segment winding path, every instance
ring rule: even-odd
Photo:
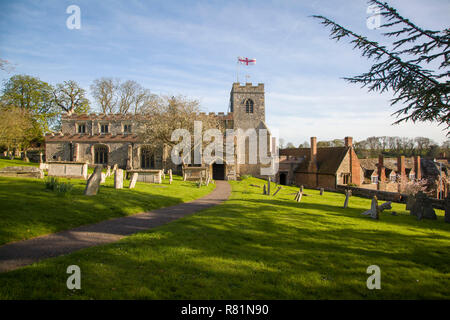
[[[231,193],[231,188],[228,182],[224,181],[216,181],[216,187],[212,192],[205,196],[193,201],[138,214],[104,221],[94,224],[79,227],[65,231],[0,246],[0,272],[4,272],[16,269],[23,266],[28,265],[47,258],[54,257],[70,253],[80,249],[109,243],[117,241],[126,236],[142,231],[162,225],[185,216],[217,205],[228,199]]]

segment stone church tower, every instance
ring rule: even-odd
[[[265,123],[265,101],[264,84],[260,83],[256,86],[254,86],[250,83],[241,86],[240,83],[233,83],[231,92],[230,93],[230,110],[233,114],[234,122],[234,127],[243,129],[254,128],[258,128],[261,122]]]
[[[243,130],[256,129],[257,139],[259,143],[259,129],[265,129],[268,131],[267,142],[267,152],[271,152],[271,143],[270,133],[265,122],[265,99],[264,84],[260,83],[256,85],[249,83],[242,85],[239,83],[233,83],[230,95],[230,111],[233,115],[234,127],[233,125],[234,130],[241,129]],[[250,158],[248,138],[247,137],[245,144],[245,163],[239,165],[237,168],[239,175],[247,175],[247,174],[258,177],[261,175],[260,170],[263,165],[259,162],[259,151],[257,148],[257,164],[250,164]]]

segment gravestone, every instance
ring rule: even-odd
[[[418,220],[425,219],[437,220],[437,217],[434,210],[432,206],[432,202],[431,201],[425,193],[421,191],[420,191],[416,194],[415,198],[415,202],[410,212],[410,214],[416,216]]]
[[[303,196],[303,192],[301,191],[299,191],[297,198],[297,202],[301,202],[302,196]]]
[[[445,221],[446,223],[450,223],[450,196],[448,196],[445,200],[444,207],[445,205]]]
[[[415,202],[415,196],[413,195],[408,195],[406,205],[406,210],[407,210],[411,211],[414,206]],[[410,213],[411,215],[413,214],[411,213]]]
[[[324,192],[324,188],[320,188],[320,195],[322,196]]]
[[[114,188],[117,189],[122,189],[123,187],[123,180],[124,174],[123,176],[123,171],[122,169],[118,169],[115,171],[114,178]]]
[[[346,190],[345,193],[345,197],[346,195],[344,203],[344,208],[347,208],[348,206],[349,198],[350,198],[352,194],[351,190]]]
[[[117,171],[118,167],[118,164],[114,164],[112,170],[113,172]]]
[[[280,191],[282,187],[280,185],[273,195],[274,196]]]
[[[264,183],[263,190],[263,195],[266,195],[267,193],[266,189],[266,185]]]
[[[106,181],[106,174],[102,172],[101,175],[101,182],[99,183],[105,183]]]
[[[267,191],[267,195],[270,195],[270,189],[271,185],[270,187],[271,182],[271,178],[269,176],[267,179],[268,183],[267,186],[268,184]]]
[[[129,189],[130,187],[130,189],[135,188],[136,183],[138,178],[138,172],[137,174],[136,172],[132,174],[130,181]]]
[[[172,169],[169,169],[169,184],[172,184],[173,177],[172,176]]]
[[[102,167],[100,166],[96,166],[93,173],[88,180],[84,191],[84,195],[90,196],[95,195],[97,194],[100,184],[102,171]]]
[[[376,196],[374,196],[371,203],[371,209],[366,211],[361,214],[365,215],[369,215],[371,218],[379,220],[379,214],[378,201]]]
[[[111,174],[111,168],[109,165],[107,166],[106,177],[109,177]]]
[[[303,193],[304,186],[302,184],[300,187],[300,192]]]

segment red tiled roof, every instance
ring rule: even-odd
[[[48,133],[45,137],[45,143],[52,142],[65,142],[69,141],[76,142],[135,142],[139,141],[138,137],[137,135],[125,134],[114,135],[110,134],[97,134],[93,135],[83,134],[57,134],[53,135]]]

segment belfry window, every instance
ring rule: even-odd
[[[254,111],[254,104],[252,100],[250,99],[249,98],[246,102],[246,113],[253,113]]]

